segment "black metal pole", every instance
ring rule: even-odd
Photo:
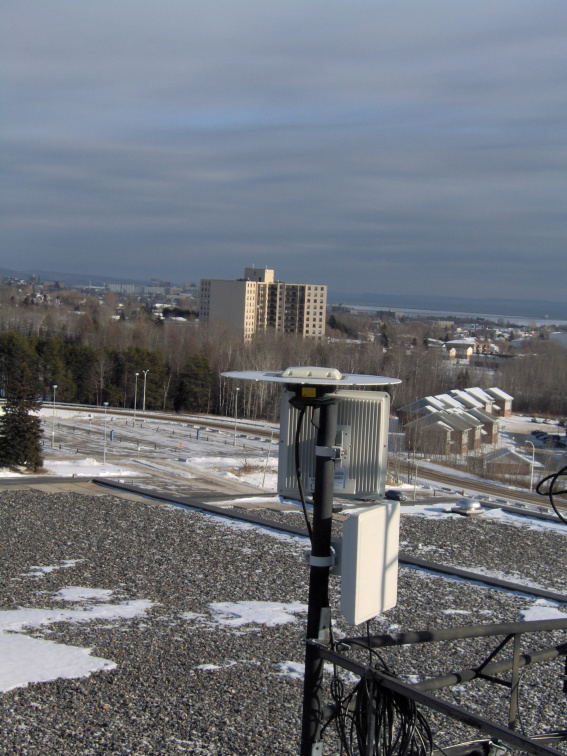
[[[336,438],[338,407],[333,398],[325,397],[317,404],[319,411],[319,422],[316,447],[315,482],[312,534],[312,546],[309,589],[307,631],[307,638],[328,642],[330,629],[329,589],[329,577],[331,545],[332,512],[334,489],[334,456],[332,451]],[[321,690],[323,675],[323,662],[315,645],[307,643],[306,647],[302,729],[301,756],[319,756],[323,752],[320,738],[322,721],[321,712],[322,707]]]

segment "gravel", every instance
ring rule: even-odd
[[[308,571],[303,559],[306,541],[253,527],[233,526],[229,520],[152,502],[127,501],[116,497],[9,490],[0,493],[0,552],[1,610],[29,607],[62,609],[54,594],[69,585],[113,590],[112,602],[143,600],[154,602],[149,612],[129,620],[97,620],[79,623],[63,622],[25,631],[27,635],[91,649],[91,654],[117,663],[114,670],[96,672],[87,677],[35,683],[0,695],[0,754],[35,756],[55,754],[296,754],[300,745],[302,680],[281,674],[281,662],[303,662],[306,613],[283,625],[223,625],[210,606],[213,602],[261,601],[306,604]],[[565,593],[566,537],[495,522],[449,518],[437,521],[411,515],[402,519],[402,551],[436,561],[501,573]],[[397,607],[371,623],[371,633],[519,620],[521,611],[535,604],[531,598],[401,567]],[[521,717],[527,732],[565,727],[567,709],[561,683],[562,663],[556,661],[528,669],[522,680]],[[496,644],[479,641],[456,644],[431,644],[384,652],[387,663],[402,677],[435,675],[476,663]],[[443,697],[505,725],[507,690],[476,682],[443,691]],[[438,746],[476,737],[476,733],[427,711]],[[334,606],[335,635],[353,634]],[[296,515],[269,511],[257,514],[300,524]],[[31,567],[62,565],[65,560],[77,561],[37,577]],[[329,731],[324,754],[341,753],[335,737]],[[332,577],[333,604],[339,596],[338,578]],[[546,646],[552,638],[536,641]]]

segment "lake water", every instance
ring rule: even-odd
[[[343,306],[362,312],[375,312],[378,310],[394,310],[400,312],[409,317],[416,317],[437,318],[450,320],[455,318],[476,320],[482,318],[496,323],[500,322],[504,324],[509,323],[517,325],[526,326],[533,324],[537,326],[548,326],[555,325],[560,326],[567,325],[567,320],[557,320],[505,315],[481,313],[451,311],[416,309],[400,307],[388,307],[357,305],[346,304]]]

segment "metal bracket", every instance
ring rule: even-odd
[[[342,541],[332,540],[331,553],[328,557],[317,557],[312,555],[311,550],[306,550],[304,553],[305,562],[311,566],[322,567],[330,567],[330,573],[336,575],[341,575],[342,559],[341,561],[342,551]]]
[[[327,447],[321,446],[315,446],[315,453],[317,457],[321,457],[328,458],[335,460],[340,459],[342,455],[343,451],[341,446],[336,445]]]
[[[328,645],[330,641],[331,613],[330,607],[322,607],[321,610],[319,626],[318,641]]]
[[[335,562],[335,556],[336,555],[332,554],[327,557],[320,557],[314,556],[309,552],[309,565],[317,567],[330,567],[334,566]]]

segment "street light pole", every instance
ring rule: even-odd
[[[526,443],[531,445],[532,447],[532,461],[531,465],[530,486],[530,491],[533,491],[533,479],[534,475],[535,455],[535,446],[531,441],[527,440],[526,439]]]
[[[416,499],[416,492],[417,482],[418,468],[421,460],[417,459],[415,465],[414,487],[413,498],[414,502]]]
[[[236,443],[237,423],[237,413],[238,395],[239,387],[236,387],[235,392],[235,407],[234,428],[234,447],[236,447]]]
[[[145,412],[146,394],[146,378],[147,374],[150,370],[148,369],[142,371],[144,375],[143,394],[143,412]]]
[[[137,390],[137,379],[139,374],[137,371],[135,374],[135,385],[134,406],[134,410],[133,423],[135,426],[136,412]]]
[[[417,459],[415,465],[414,489],[413,498],[414,502],[416,499],[416,491],[417,483],[418,469],[419,465],[423,462],[427,462],[432,461],[428,458],[423,458],[425,459]]]
[[[104,433],[103,454],[103,465],[105,465],[106,449],[106,428],[107,414],[107,410],[108,402],[104,402]]]
[[[55,410],[55,397],[57,386],[58,385],[54,385],[52,386],[53,392],[53,406],[52,427],[52,431],[51,448],[54,448],[54,432]]]

